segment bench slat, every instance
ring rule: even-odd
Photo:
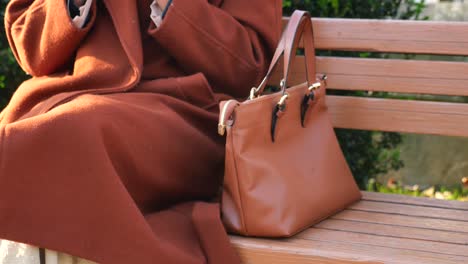
[[[461,219],[465,219],[468,214],[461,202],[436,201],[426,198],[414,198],[407,200],[399,195],[391,195],[363,192],[363,200],[352,206],[367,207],[372,204],[383,209],[366,211],[347,209],[327,219],[291,238],[285,239],[266,239],[231,236],[231,241],[239,253],[244,263],[248,264],[313,263],[468,263],[468,221],[440,219],[436,218],[442,211],[435,212],[436,217],[429,217],[425,215],[431,213],[428,203],[433,202],[440,207],[433,208],[449,212],[456,211],[461,214]],[[403,209],[407,210],[411,207],[415,211],[422,210],[425,214],[420,216],[393,214]],[[463,209],[449,209],[442,206],[454,207]],[[387,200],[375,203],[371,200]],[[391,210],[384,209],[390,206]]]
[[[415,205],[392,204],[383,202],[367,201],[362,201],[347,208],[349,209],[371,212],[376,212],[414,216],[424,217],[438,219],[443,219],[459,221],[464,221],[468,223],[468,212],[465,210],[459,210],[436,208],[415,206]]]
[[[358,233],[342,231],[319,229],[315,228],[311,228],[303,232],[295,237],[309,240],[335,242],[342,242],[356,244],[361,244],[379,246],[396,249],[408,249],[417,251],[428,252],[468,257],[468,245],[458,245],[440,242],[416,240],[414,239],[390,237],[386,237],[374,235]]]
[[[449,95],[468,96],[468,63],[460,62],[426,61],[405,60],[393,59],[371,59],[336,57],[317,57],[317,72],[328,74],[328,88],[333,89],[352,90],[375,91],[441,95]],[[287,83],[291,85],[302,83],[306,80],[305,76],[304,57],[299,55],[292,65],[291,79]],[[275,70],[274,76],[269,83],[273,85],[277,85],[282,75],[282,63]]]
[[[338,230],[366,234],[383,236],[384,237],[392,237],[416,239],[420,240],[442,242],[468,246],[468,235],[464,233],[451,232],[436,230],[430,230],[412,227],[395,226],[373,223],[366,223],[353,221],[334,219],[328,219],[317,224],[315,228],[331,230]]]
[[[346,19],[312,18],[316,45],[318,49],[386,52],[428,54],[468,55],[468,22],[420,21],[386,20],[356,19]],[[283,25],[286,25],[288,18],[283,18]]]
[[[455,201],[443,200],[432,198],[413,197],[405,195],[397,194],[390,194],[371,192],[363,191],[362,194],[363,195],[362,200],[371,201],[377,201],[391,203],[402,204],[417,205],[427,207],[439,208],[456,209],[468,211],[468,202]]]
[[[428,85],[432,79],[445,79],[468,80],[467,71],[468,73],[468,63],[462,62],[431,61],[417,60],[383,59],[361,58],[335,57],[319,57],[317,62],[318,64],[318,72],[346,75],[365,75],[374,76],[397,77],[422,78],[426,79]],[[306,70],[303,63],[301,69]]]
[[[299,263],[304,264],[327,263],[413,263],[464,263],[468,261],[468,257],[410,250],[411,249],[390,248],[383,246],[360,244],[353,243],[306,240],[293,238],[285,240],[271,240],[265,239],[247,238],[236,236],[231,236],[231,241],[241,257],[244,264],[286,264]]]
[[[468,104],[456,103],[434,102],[371,98],[364,98],[345,96],[327,96],[327,102],[334,127],[342,128],[388,131],[455,136],[468,136]]]
[[[369,212],[352,210],[345,210],[331,217],[333,219],[334,219],[363,222],[366,223],[371,223],[391,225],[395,226],[412,227],[427,229],[428,233],[432,230],[439,230],[463,233],[468,236],[468,222],[457,221],[428,218],[424,218],[412,216],[399,215],[395,215],[384,213]]]
[[[330,88],[345,90],[378,91],[412,94],[446,95],[461,96],[468,96],[468,81],[464,80],[448,79],[433,79],[429,80],[425,78],[395,77],[374,76],[356,75],[328,74]],[[296,78],[300,82],[301,78]]]

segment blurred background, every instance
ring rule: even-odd
[[[443,199],[454,199],[468,201],[468,138],[447,137],[437,136],[337,129],[336,131],[342,148],[360,188],[364,190],[432,197]],[[464,21],[468,19],[468,1],[458,0],[449,1],[439,0],[283,0],[283,16],[288,16],[296,9],[309,10],[314,17],[384,19]],[[21,82],[28,78],[17,65],[9,48],[3,26],[0,35],[0,111],[7,104],[12,94]],[[393,58],[403,59],[446,60],[468,61],[467,57],[453,57],[398,54],[365,53],[359,52],[335,52],[323,50],[318,53],[323,56],[339,56]],[[468,97],[444,97],[407,94],[338,91],[329,91],[335,94],[351,94],[356,96],[445,101],[468,103]],[[0,0],[0,16],[3,22],[4,13],[8,0]]]

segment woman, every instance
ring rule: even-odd
[[[245,97],[252,86],[257,85],[264,74],[280,36],[281,26],[281,0],[175,0],[171,1],[133,0],[107,0],[75,1],[76,8],[62,0],[12,0],[7,7],[5,22],[8,39],[19,64],[33,77],[20,86],[9,104],[0,115],[0,238],[36,246],[101,263],[239,263],[238,258],[232,248],[220,221],[218,204],[213,203],[222,180],[224,160],[223,138],[216,136],[216,126],[219,100],[235,97]]]

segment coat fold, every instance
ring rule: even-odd
[[[7,8],[5,23],[8,39],[18,63],[33,77],[19,86],[8,106],[0,113],[0,239],[12,240],[66,253],[100,263],[122,264],[127,263],[239,263],[239,258],[231,247],[219,217],[219,205],[213,202],[222,183],[224,163],[224,139],[217,135],[218,104],[220,99],[247,96],[250,89],[263,77],[280,36],[281,26],[281,0],[173,0],[161,26],[157,28],[147,17],[150,0],[97,0],[92,9],[92,18],[83,30],[72,25],[62,0],[11,0]]]

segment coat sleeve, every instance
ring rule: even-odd
[[[91,18],[84,28],[79,28],[74,25],[68,13],[65,0],[11,0],[7,7],[5,17],[5,24],[8,41],[15,56],[18,62],[24,71],[33,76],[41,76],[54,73],[70,60],[80,43],[92,26],[96,13],[96,4],[92,3]]]
[[[252,86],[258,85],[265,74],[281,34],[282,0],[225,0],[218,6],[210,4],[207,0],[173,0],[159,28],[151,25],[148,31],[174,58],[187,73],[203,72],[216,91],[240,97],[245,97]]]

